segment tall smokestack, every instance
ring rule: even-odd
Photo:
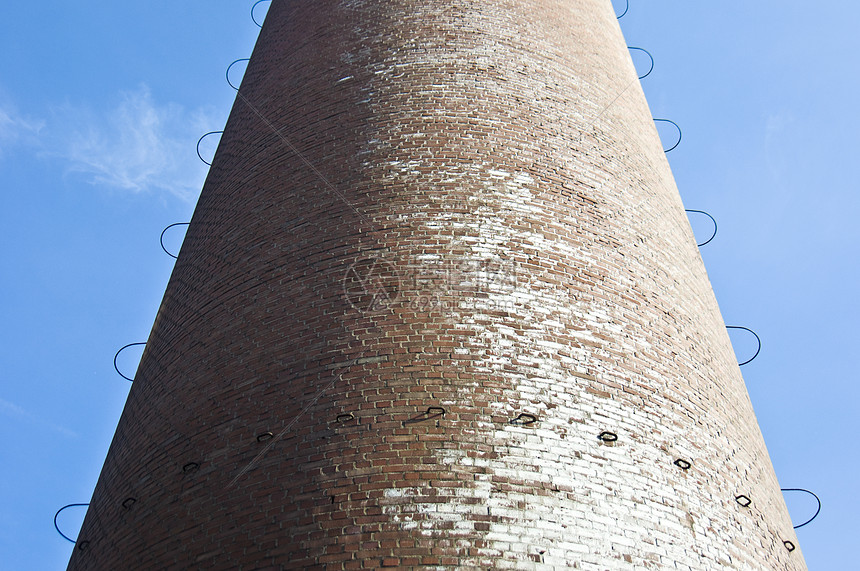
[[[610,0],[275,0],[270,8],[165,294],[71,560],[69,569],[363,569],[367,568],[580,569],[806,569],[725,327]]]

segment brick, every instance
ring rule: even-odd
[[[610,1],[549,2],[544,0],[279,0],[272,3],[164,296],[80,535],[90,548],[73,552],[69,569],[195,569],[340,569],[431,566],[471,569],[556,568],[806,569],[799,549],[789,555],[782,541],[798,545],[718,307]],[[521,414],[535,415],[534,425],[511,424]],[[733,498],[742,493],[755,500],[744,509]],[[606,430],[619,436],[611,445],[597,439]],[[679,457],[693,463],[686,472],[672,463]],[[444,407],[445,414],[426,418],[430,407]],[[139,499],[131,511],[121,507],[127,497]]]

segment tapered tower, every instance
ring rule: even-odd
[[[152,330],[71,561],[70,569],[360,569],[365,568],[806,569],[720,313],[610,0],[273,0]]]

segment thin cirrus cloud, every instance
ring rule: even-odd
[[[67,105],[54,110],[52,125],[56,133],[52,147],[45,154],[64,160],[67,173],[83,175],[88,182],[94,185],[133,193],[159,191],[171,193],[187,201],[195,200],[204,180],[208,168],[198,159],[195,148],[198,138],[216,124],[208,114],[201,110],[190,112],[175,103],[156,104],[148,87],[143,86],[136,90],[122,93],[120,102],[111,110],[100,113]]]
[[[9,417],[18,421],[23,421],[28,424],[46,427],[69,438],[77,438],[78,434],[71,430],[63,426],[48,421],[36,415],[13,403],[0,398],[0,415]]]
[[[45,122],[41,120],[33,119],[21,116],[10,104],[0,104],[0,157],[9,149],[23,143],[28,144],[32,144],[38,140],[40,132],[45,126]]]

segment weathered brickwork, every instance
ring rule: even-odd
[[[273,0],[153,328],[70,565],[70,569],[277,569],[468,568],[479,569],[805,569],[795,535],[686,215],[609,0]]]

